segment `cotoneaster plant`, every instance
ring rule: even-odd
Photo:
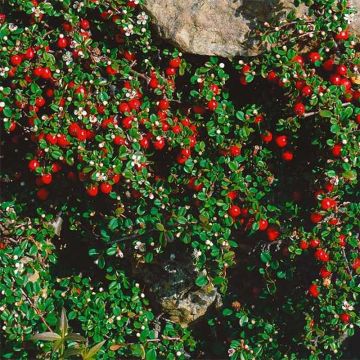
[[[10,0],[0,13],[0,114],[4,131],[4,201],[19,201],[29,217],[42,207],[39,227],[61,214],[69,229],[87,239],[82,243],[99,269],[107,274],[109,287],[93,285],[92,279],[75,274],[69,280],[55,277],[48,268],[48,261],[58,261],[39,255],[45,267],[38,281],[54,290],[48,298],[50,305],[42,310],[45,317],[66,307],[70,320],[77,319],[92,344],[108,339],[99,352],[104,357],[172,358],[200,354],[223,357],[228,354],[232,359],[273,358],[340,358],[343,341],[354,333],[359,320],[356,310],[359,266],[358,244],[359,222],[358,192],[359,124],[359,45],[348,24],[352,10],[346,0],[297,1],[309,6],[309,16],[297,19],[292,12],[282,23],[260,24],[257,35],[265,50],[256,58],[226,60],[215,57],[196,59],[155,41],[147,15],[136,1],[26,1]],[[126,304],[119,307],[138,306],[134,314],[149,303],[131,303],[139,291],[120,259],[124,258],[140,263],[156,261],[157,255],[166,252],[169,244],[180,244],[201,274],[194,282],[195,286],[216,285],[223,296],[224,308],[207,316],[211,331],[225,333],[208,347],[206,338],[199,338],[196,346],[188,331],[166,322],[163,335],[155,337],[153,330],[141,329],[137,315],[127,317],[123,331],[133,339],[120,334],[108,306],[84,313],[78,295],[72,293],[74,280],[91,304]],[[11,359],[33,332],[45,331],[46,323],[34,315],[34,322],[25,334],[12,334],[6,356]],[[9,252],[5,259],[14,260],[16,246],[9,241],[0,252]],[[2,306],[14,307],[19,300],[9,296]],[[1,279],[6,284],[10,275],[4,274]],[[22,250],[24,257],[30,250],[25,246]],[[2,319],[6,328],[10,318]]]

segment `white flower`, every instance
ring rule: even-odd
[[[148,15],[144,12],[141,12],[137,17],[138,21],[137,19],[137,24],[141,24],[144,25],[146,24],[148,19]]]

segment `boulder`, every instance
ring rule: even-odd
[[[230,58],[236,56],[254,56],[260,53],[259,44],[253,39],[259,24],[275,19],[279,20],[285,17],[289,11],[295,10],[298,16],[304,16],[307,11],[305,6],[295,8],[293,0],[145,0],[144,7],[151,17],[154,25],[161,38],[167,40],[183,51],[189,53],[201,55],[216,55]],[[352,28],[360,35],[360,16],[356,15],[352,17]],[[360,0],[351,0],[351,5],[360,10]]]
[[[201,288],[195,285],[195,280],[199,274],[193,264],[193,257],[185,251],[177,251],[176,255],[167,253],[158,256],[154,262],[150,264],[133,264],[133,273],[145,287],[147,295],[150,297],[154,306],[170,320],[184,327],[188,326],[203,316],[213,306],[217,307],[221,305],[221,297],[214,285],[210,284]]]
[[[258,24],[275,18],[281,19],[291,10],[296,9],[299,16],[305,13],[305,7],[295,8],[292,0],[145,0],[144,6],[151,17],[158,33],[162,38],[171,42],[185,52],[202,55],[216,55],[225,57],[242,56],[253,56],[259,53],[258,44],[252,39]]]

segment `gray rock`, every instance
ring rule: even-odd
[[[351,6],[357,10],[357,13],[354,14],[351,19],[351,25],[350,25],[353,31],[359,36],[360,34],[360,0],[350,0],[350,2]]]
[[[201,55],[217,55],[227,57],[232,57],[237,55],[252,56],[259,53],[259,47],[252,39],[258,24],[275,18],[280,19],[284,17],[286,13],[295,8],[292,0],[146,0],[144,6],[152,18],[157,30],[162,38],[169,40],[183,51]],[[298,15],[305,14],[305,7],[296,10]]]
[[[244,56],[253,56],[259,54],[260,50],[254,36],[260,23],[274,19],[282,19],[290,11],[295,9],[298,17],[306,14],[306,6],[295,8],[293,0],[145,0],[144,8],[150,15],[159,34],[162,38],[168,40],[184,52],[202,55],[216,55],[225,57]],[[356,14],[353,18],[352,29],[360,35],[360,15]],[[352,5],[360,10],[360,0],[351,0]]]
[[[201,288],[195,285],[195,280],[199,274],[194,267],[191,254],[184,252],[177,252],[177,257],[165,255],[158,257],[154,263],[150,264],[138,264],[133,269],[134,275],[138,277],[140,282],[146,286],[147,293],[168,319],[179,324],[184,327],[186,327],[204,315],[211,306],[221,306],[220,295],[215,287],[211,284]]]

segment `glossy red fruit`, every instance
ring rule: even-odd
[[[311,87],[309,86],[304,86],[301,91],[302,96],[307,97],[311,96],[313,92]]]
[[[345,313],[343,313],[339,315],[340,320],[345,324],[349,323],[351,318],[349,314]]]
[[[294,106],[294,113],[298,116],[303,116],[305,112],[305,105],[302,103],[296,103]],[[304,90],[306,87],[303,88],[303,89]]]
[[[320,240],[318,239],[311,239],[309,243],[310,247],[315,248],[317,248],[320,244]]]
[[[217,101],[215,100],[210,100],[207,105],[207,108],[211,111],[215,111],[217,109],[218,105]]]
[[[341,64],[339,65],[338,65],[336,69],[336,73],[339,75],[344,76],[347,74],[347,67],[345,65]]]
[[[165,72],[167,76],[172,76],[176,75],[177,69],[176,69],[172,67],[167,67],[169,68],[166,68]]]
[[[235,157],[240,155],[241,153],[241,147],[236,145],[232,145],[234,146],[230,146],[229,151],[231,156]]]
[[[161,138],[157,139],[157,140],[153,142],[153,145],[156,150],[161,151],[165,146],[165,142],[164,138]]]
[[[309,245],[307,241],[303,240],[301,240],[299,244],[300,249],[304,250],[308,249]]]
[[[170,105],[169,101],[167,99],[163,99],[159,101],[158,108],[161,110],[165,110],[169,109]]]
[[[153,77],[153,78],[150,79],[149,83],[149,87],[153,89],[157,88],[159,85],[159,83],[157,79]]]
[[[266,230],[268,240],[270,241],[274,241],[279,237],[280,233],[276,228],[272,227],[268,227],[267,232]]]
[[[259,225],[259,229],[260,231],[264,231],[268,228],[269,224],[267,220],[265,219],[260,219],[258,225]]]
[[[181,58],[179,57],[178,57],[171,59],[169,62],[169,66],[173,68],[178,68],[181,64]]]
[[[276,81],[278,77],[275,71],[271,70],[267,75],[267,78],[268,80],[273,82]]]
[[[335,39],[338,41],[343,41],[348,39],[349,37],[349,31],[350,30],[346,29],[341,31],[335,35]]]
[[[328,198],[324,198],[321,202],[321,208],[324,210],[328,210],[334,208],[336,205],[336,201],[334,199],[330,198],[326,197]]]
[[[273,137],[272,133],[269,131],[264,132],[261,136],[262,138],[262,140],[266,143],[270,143],[272,141]]]
[[[139,110],[141,105],[141,104],[140,100],[136,99],[131,99],[128,103],[130,108],[133,110]]]
[[[286,151],[282,153],[282,158],[283,160],[288,162],[293,160],[294,155],[293,154],[293,153],[289,151]]]
[[[101,192],[105,194],[109,194],[112,190],[112,185],[106,182],[102,182],[104,183],[101,183],[100,188]]]
[[[106,73],[111,76],[115,76],[117,74],[117,70],[110,65],[107,65],[106,69]]]
[[[324,262],[328,262],[329,261],[329,257],[328,253],[324,250],[320,248],[319,248],[315,251],[314,256],[318,261]]]
[[[235,200],[237,196],[237,192],[235,191],[230,191],[229,193],[228,191],[227,197],[232,200]]]
[[[341,144],[335,144],[332,148],[332,150],[331,150],[334,157],[339,157],[341,156],[342,146]]]
[[[313,63],[317,62],[321,60],[321,57],[319,53],[317,52],[313,52],[309,53],[308,57],[310,62]]]
[[[316,224],[322,221],[323,217],[320,213],[312,213],[310,217],[311,222],[315,224]]]
[[[22,57],[19,55],[12,55],[10,58],[10,62],[13,66],[17,66],[21,64],[22,62]]]
[[[44,174],[41,176],[41,180],[43,184],[47,185],[51,183],[52,181],[52,175],[50,174]]]
[[[241,211],[240,207],[239,207],[235,205],[231,205],[229,209],[228,208],[228,213],[231,217],[235,219],[236,218],[240,216],[241,215]]]
[[[144,136],[145,137],[142,137],[139,141],[140,146],[144,149],[148,149],[150,145],[149,139],[148,138]]]
[[[334,66],[334,61],[333,59],[330,59],[326,60],[323,64],[323,69],[328,72],[331,72],[333,70]]]
[[[210,90],[215,94],[213,95],[218,95],[220,92],[219,86],[215,84],[211,84],[210,86]]]
[[[337,74],[332,74],[329,79],[331,83],[332,84],[337,86],[341,85],[341,76]]]
[[[328,270],[324,267],[322,267],[319,272],[320,277],[325,278],[327,278],[331,276],[332,275],[331,271]]]
[[[38,97],[37,99],[36,97],[35,104],[36,106],[40,108],[44,106],[46,102],[44,98],[42,97]]]
[[[316,284],[311,284],[309,288],[309,292],[310,296],[315,297],[313,298],[317,298],[319,295],[320,294],[318,288]]]
[[[42,188],[37,191],[37,195],[38,199],[44,201],[48,198],[49,195],[49,191],[47,189],[43,188]]]
[[[287,137],[284,135],[278,135],[275,139],[275,141],[278,147],[282,148],[286,146],[287,144]]]
[[[302,56],[298,55],[297,55],[293,57],[292,62],[298,63],[299,65],[303,66],[304,64],[304,60]]]
[[[344,234],[340,234],[342,235],[339,235],[339,244],[341,247],[345,247],[347,243],[346,242],[346,236]]]
[[[68,42],[66,38],[64,37],[60,37],[57,42],[57,46],[62,49],[67,47],[68,46]]]
[[[25,53],[24,56],[27,60],[32,60],[34,58],[35,54],[35,52],[33,48],[28,48]]]
[[[84,19],[82,19],[79,24],[82,29],[85,30],[89,30],[90,26],[90,22],[88,20]]]
[[[121,136],[117,135],[113,140],[114,144],[119,146],[121,145],[125,145],[126,141],[126,139]]]
[[[87,194],[92,197],[93,197],[97,196],[98,192],[98,186],[94,185],[91,185],[86,188],[86,190]]]
[[[34,171],[40,166],[39,162],[35,159],[33,159],[29,161],[28,166],[28,167],[30,171]]]

